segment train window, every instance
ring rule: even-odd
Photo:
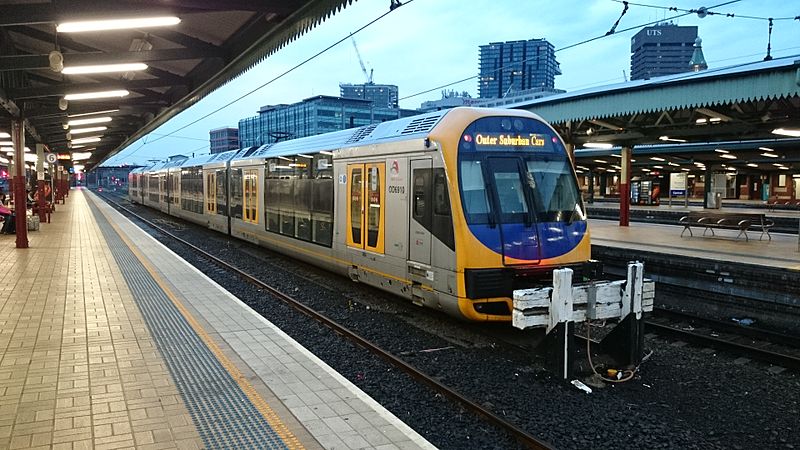
[[[489,206],[481,161],[477,160],[461,160],[460,170],[462,193],[462,200],[467,217],[469,223],[488,223]]]
[[[232,218],[242,219],[242,212],[243,194],[242,190],[243,184],[243,173],[242,169],[231,169],[231,174],[230,187],[231,191],[230,198],[230,209]]]
[[[218,214],[227,216],[226,206],[227,180],[226,170],[216,170],[216,177],[215,175],[216,183],[215,191],[216,195],[216,205],[215,209]]]
[[[363,247],[362,238],[362,225],[363,203],[363,169],[360,167],[351,167],[349,177],[350,186],[349,193],[350,203],[348,212],[350,227],[350,232],[348,235],[348,240],[352,246]]]
[[[367,230],[367,238],[366,247],[381,253],[383,252],[383,234],[384,210],[382,207],[382,202],[385,182],[384,177],[384,164],[366,165],[367,181],[366,185],[367,197],[367,207],[366,216]]]
[[[437,215],[446,216],[450,216],[450,204],[444,169],[439,168],[434,170],[434,213]]]
[[[449,195],[448,190],[447,179],[443,168],[435,168],[433,176],[434,180],[433,185],[433,189],[434,213],[432,219],[432,233],[451,250],[455,250],[455,242]]]
[[[526,159],[527,172],[526,177],[531,190],[537,215],[544,221],[570,221],[576,209],[580,210],[581,201],[579,193],[569,160],[565,157],[545,157],[547,158]]]
[[[254,223],[258,223],[258,216],[257,212],[258,208],[258,188],[257,184],[258,180],[258,169],[249,169],[244,171],[244,192],[243,199],[244,221]]]
[[[209,213],[215,214],[217,205],[216,200],[217,195],[216,192],[217,185],[216,180],[216,174],[213,172],[209,172],[211,173],[206,174],[206,208]]]
[[[413,218],[425,228],[430,229],[431,227],[429,209],[430,168],[414,169],[413,176]]]

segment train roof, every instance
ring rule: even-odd
[[[245,155],[237,155],[234,160],[260,159],[309,152],[330,151],[357,145],[365,145],[389,142],[394,140],[405,139],[424,138],[439,122],[442,118],[453,110],[446,110],[422,114],[410,117],[329,133],[301,138],[265,145],[252,152]]]

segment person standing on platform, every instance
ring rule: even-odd
[[[0,215],[3,219],[3,224],[0,230],[0,234],[15,234],[15,216],[13,212],[9,209],[3,205],[0,205]]]

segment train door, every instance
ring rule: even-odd
[[[347,166],[348,183],[347,234],[347,245],[352,248],[362,249],[377,253],[384,254],[384,231],[385,213],[384,205],[385,181],[385,163],[369,163],[367,164],[351,164]]]
[[[539,263],[541,258],[535,212],[529,208],[534,203],[530,197],[535,186],[520,158],[514,157],[488,157],[488,181],[495,186],[493,200],[500,225],[500,236],[502,247],[504,265]],[[525,183],[530,187],[526,191]]]
[[[411,208],[411,216],[409,232],[409,260],[427,265],[431,263],[431,238],[432,206],[432,182],[431,178],[432,168],[432,162],[431,158],[410,160],[412,201]]]

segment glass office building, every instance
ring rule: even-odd
[[[238,128],[223,127],[223,128],[214,129],[209,132],[210,136],[210,154],[219,153],[231,150],[239,149]]]
[[[340,96],[344,98],[353,98],[373,101],[374,106],[390,108],[398,108],[398,103],[399,93],[398,86],[392,85],[370,83],[360,84],[352,84],[340,83]]]
[[[420,111],[374,106],[372,101],[319,95],[291,105],[273,105],[261,107],[257,116],[246,118],[239,121],[239,139],[241,147],[255,146],[290,139],[298,138],[362,126],[419,114]]]
[[[478,90],[480,98],[502,98],[515,92],[540,88],[553,89],[555,76],[561,74],[559,64],[556,59],[554,46],[545,39],[526,40],[490,43],[479,47],[479,64],[480,74]]]

